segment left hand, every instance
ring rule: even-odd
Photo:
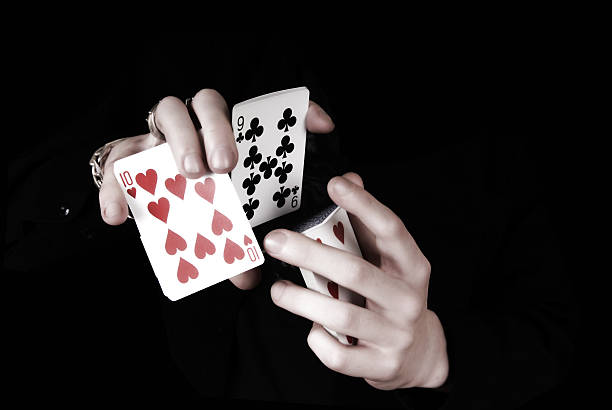
[[[185,104],[178,97],[167,96],[158,103],[155,120],[157,126],[164,135],[173,154],[177,168],[182,175],[188,178],[199,178],[207,172],[222,173],[230,172],[236,166],[238,159],[238,152],[234,138],[227,103],[220,93],[212,89],[202,89],[193,98],[193,109],[203,127],[200,133],[195,128]],[[162,142],[149,133],[126,138],[112,147],[104,164],[104,177],[99,193],[99,202],[102,219],[109,225],[120,225],[128,218],[128,205],[122,189],[114,176],[113,169],[115,161],[150,148]],[[305,119],[307,131],[316,134],[324,134],[332,132],[335,126],[329,115],[316,102],[310,101]],[[245,290],[254,288],[261,279],[260,268],[255,268],[234,276],[229,279],[236,287]]]
[[[275,283],[271,289],[271,296],[276,305],[314,322],[307,340],[310,347],[320,360],[330,369],[351,376],[364,378],[373,387],[384,390],[413,387],[440,387],[447,378],[449,366],[443,329],[436,314],[427,309],[427,299],[430,265],[399,217],[365,190],[358,174],[350,173],[330,180],[328,190],[331,199],[349,213],[350,220],[366,260],[345,251],[319,243],[301,234],[282,229],[270,232],[265,238],[264,247],[271,256],[293,265],[300,266],[317,273],[365,297],[367,303],[362,307],[341,301],[283,280]],[[327,332],[322,325],[343,334],[358,338],[358,345],[343,345]]]

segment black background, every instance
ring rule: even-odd
[[[388,156],[406,156],[479,133],[527,136],[538,165],[541,193],[551,212],[567,264],[572,280],[583,318],[587,318],[590,284],[584,278],[584,170],[589,158],[584,158],[585,141],[577,137],[585,125],[579,121],[581,81],[588,81],[575,67],[588,53],[543,41],[477,43],[455,39],[416,41],[397,36],[383,37],[346,34],[303,38],[300,51],[311,64],[329,98],[326,108],[334,119],[349,159],[349,168],[360,172],[384,164]],[[13,318],[29,317],[29,323],[17,323],[16,339],[19,349],[16,381],[21,387],[36,386],[28,401],[38,395],[50,400],[84,392],[91,401],[104,400],[98,389],[102,383],[110,390],[129,392],[156,392],[156,400],[198,400],[194,392],[174,366],[166,350],[164,332],[159,315],[149,310],[160,295],[154,277],[136,273],[138,289],[117,290],[103,280],[87,280],[88,291],[74,285],[79,278],[62,278],[63,266],[49,266],[48,270],[61,279],[43,278],[46,290],[30,290],[12,305]],[[42,38],[20,49],[20,94],[27,102],[18,123],[23,127],[9,154],[16,164],[35,146],[43,144],[70,124],[79,123],[92,111],[91,100],[104,95],[127,71],[131,74],[150,69],[155,59],[168,57],[147,55],[146,41],[158,41],[158,37],[121,39],[81,38]],[[563,384],[524,408],[540,408],[546,404],[562,408],[583,407],[589,399],[591,326],[578,328],[575,361],[569,377]],[[124,134],[107,136],[106,140],[146,132],[145,116],[149,101],[145,97],[139,111],[134,110],[134,121],[126,121]],[[130,234],[130,227],[107,228],[100,222],[96,228],[99,236],[96,243],[112,242],[119,230]],[[98,339],[83,362],[68,356],[72,346],[81,352],[79,336],[84,340]],[[93,317],[83,315],[81,323],[64,324],[59,318],[76,310],[93,311]],[[107,245],[99,250],[104,258],[125,257],[129,252]],[[121,329],[140,328],[142,340],[121,340]],[[190,64],[190,53],[205,53],[205,50],[176,46],[185,52],[179,64]],[[149,305],[128,305],[131,292],[138,292]],[[127,305],[131,308],[122,321],[110,323]],[[122,366],[121,361],[133,356],[125,351],[138,352],[134,361]],[[84,265],[82,273],[97,272],[103,268]],[[88,167],[79,166],[84,175],[70,176],[77,179],[88,178]],[[399,176],[400,185],[409,183],[410,176]],[[30,278],[10,278],[23,286]],[[95,197],[87,204],[98,213]],[[67,177],[49,172],[49,180]],[[30,313],[31,303],[44,309]],[[398,175],[388,181],[397,184]]]

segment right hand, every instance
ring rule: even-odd
[[[217,91],[210,89],[202,89],[193,98],[192,107],[202,127],[201,134],[197,132],[184,103],[176,97],[165,97],[158,104],[155,116],[156,125],[165,136],[171,150],[180,173],[187,178],[199,178],[209,171],[216,173],[228,173],[236,166],[238,159],[238,152],[231,125],[228,107],[224,99]],[[153,147],[162,142],[149,134],[144,134],[125,139],[113,147],[104,164],[104,177],[99,193],[99,200],[102,219],[109,225],[120,225],[127,219],[128,207],[125,197],[113,173],[114,162],[122,158]],[[311,101],[306,116],[306,126],[309,131],[315,133],[330,133],[334,127],[333,121],[320,106]],[[260,269],[256,268],[228,279],[240,289],[251,289],[257,285],[261,277]]]

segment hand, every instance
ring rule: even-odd
[[[228,108],[224,99],[217,91],[210,89],[203,89],[196,94],[192,101],[192,107],[202,127],[201,133],[197,132],[184,103],[176,97],[169,96],[162,99],[158,105],[155,118],[157,127],[164,134],[169,145],[180,173],[187,178],[199,178],[209,170],[215,173],[228,173],[237,165],[238,153],[232,130]],[[150,134],[145,134],[128,138],[113,147],[104,164],[104,178],[99,194],[99,200],[102,219],[109,225],[119,225],[127,219],[128,207],[123,193],[113,174],[113,163],[122,158],[152,147],[161,142]],[[321,107],[310,100],[306,118],[306,128],[313,133],[330,133],[334,128],[334,123]],[[242,289],[250,289],[257,285],[261,277],[259,269],[253,269],[231,278],[232,283]]]
[[[264,241],[264,246],[269,255],[290,264],[306,268],[364,296],[366,300],[365,307],[360,307],[296,285],[285,280],[277,281],[271,288],[272,301],[278,306],[313,321],[313,326],[306,341],[320,360],[331,369],[350,376],[361,377],[374,387],[385,390],[413,387],[440,387],[448,376],[448,362],[445,336],[440,322],[435,313],[427,309],[427,297],[430,265],[398,216],[363,189],[363,184],[358,174],[350,173],[331,179],[328,185],[328,194],[337,205],[347,210],[361,248],[367,261],[348,252],[322,244],[301,234],[282,229],[269,232]],[[322,326],[358,338],[358,345],[344,345],[331,336]]]

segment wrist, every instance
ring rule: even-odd
[[[421,339],[420,354],[420,361],[421,365],[419,381],[414,387],[431,388],[437,388],[445,384],[449,374],[449,367],[446,340],[443,328],[437,315],[432,311],[426,310],[423,316],[421,326],[421,330],[425,336]]]

